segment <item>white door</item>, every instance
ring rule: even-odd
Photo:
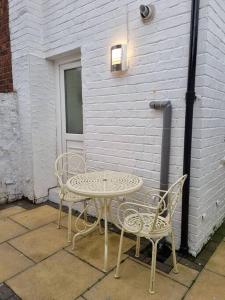
[[[59,65],[60,87],[60,108],[61,130],[61,152],[74,152],[83,153],[83,116],[82,93],[82,84],[81,69],[81,65],[80,61],[76,61],[76,62]]]

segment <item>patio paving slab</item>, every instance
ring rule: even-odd
[[[225,276],[225,243],[223,242],[221,242],[219,246],[218,246],[216,250],[208,262],[205,268],[212,271],[220,274]]]
[[[188,287],[190,287],[193,282],[196,278],[199,273],[198,271],[187,267],[178,263],[178,268],[179,272],[180,273],[176,274],[172,271],[169,273],[169,277]]]
[[[153,296],[148,292],[149,286],[150,272],[149,268],[147,268],[132,260],[128,259],[123,263],[121,265],[121,276],[118,280],[114,278],[114,271],[109,274],[102,280],[94,286],[88,291],[84,295],[85,299],[90,300],[104,300],[108,299],[113,300],[147,300],[151,299],[154,300],[158,299],[163,300],[179,300],[183,297],[187,290],[187,288],[172,280],[167,277],[160,274],[156,271],[156,292]]]
[[[0,282],[2,282],[8,279],[18,273],[24,270],[28,267],[34,264],[33,263],[33,262],[27,258],[22,254],[7,243],[4,243],[0,245]]]
[[[25,210],[25,209],[19,206],[14,206],[0,210],[0,218],[6,218],[8,217],[27,210]]]
[[[70,252],[81,258],[81,259],[86,261],[97,268],[103,271],[104,255],[104,234],[100,234],[98,230],[97,230],[92,233],[77,241],[74,251],[72,249],[72,245],[71,245],[65,249]],[[116,234],[112,232],[109,232],[109,236],[108,261],[108,270],[109,270],[116,266],[118,251],[120,235]],[[124,237],[123,244],[123,252],[125,252],[135,244],[134,241]],[[122,260],[128,256],[126,254],[122,254]]]
[[[61,219],[61,226],[66,227],[64,228],[68,228],[68,214],[67,214],[62,218]],[[73,214],[72,216],[72,230],[73,232],[77,232],[75,228],[75,222],[77,218],[77,216],[76,218]],[[81,218],[78,222],[78,225],[80,229],[84,229],[85,227],[83,225],[84,220],[82,219]],[[57,220],[53,223],[57,224],[58,223]]]
[[[42,260],[59,250],[68,245],[67,238],[67,230],[62,228],[58,230],[55,223],[51,223],[35,230],[29,232],[21,236],[10,241],[10,244],[30,258],[34,261],[38,262]]]
[[[36,299],[41,300],[72,300],[81,295],[85,290],[91,286],[103,276],[103,274],[67,252],[62,250],[31,268],[6,282],[16,293],[21,299],[26,300]]]
[[[30,229],[34,229],[47,224],[56,220],[58,216],[58,210],[48,205],[44,205],[37,208],[20,213],[13,216],[10,218]],[[61,214],[64,215],[64,213]]]
[[[204,269],[200,274],[195,283],[189,291],[184,299],[187,300],[221,300],[225,299],[225,277]]]
[[[28,231],[27,229],[20,225],[16,223],[9,219],[5,218],[1,219],[0,220],[0,243],[1,243],[8,240],[13,238],[24,233]]]

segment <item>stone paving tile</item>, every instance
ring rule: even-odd
[[[22,254],[16,250],[11,246],[7,243],[4,243],[0,245],[0,282],[2,282],[8,279],[14,275],[24,270],[28,267],[32,265],[33,265],[32,261],[27,258]]]
[[[0,243],[1,243],[7,240],[11,239],[28,231],[27,229],[20,225],[16,223],[9,219],[5,218],[4,219],[0,219]]]
[[[225,243],[223,242],[222,241],[208,262],[205,268],[212,271],[220,274],[225,276]]]
[[[58,216],[58,210],[48,205],[44,205],[34,209],[26,211],[16,215],[12,216],[11,219],[14,220],[19,223],[30,229],[34,229],[47,224],[56,220]]]
[[[188,300],[221,300],[225,299],[225,277],[212,272],[204,269],[200,274],[195,283],[188,292],[185,298],[183,299]]]
[[[72,245],[65,249],[91,264],[99,269],[103,270],[104,258],[104,234],[100,235],[98,229],[96,231],[77,241],[74,252],[72,249]],[[116,265],[119,243],[120,235],[110,232],[109,233],[109,243],[108,266],[108,270],[112,269]],[[124,237],[123,248],[123,252],[127,251],[130,248],[134,245],[134,241]],[[122,258],[128,257],[124,253]]]
[[[11,207],[5,208],[1,210],[0,211],[0,218],[5,218],[16,214],[21,212],[25,211],[25,209],[19,206],[13,206]]]
[[[150,295],[148,291],[149,287],[150,270],[132,260],[128,259],[123,263],[121,265],[121,275],[120,279],[114,279],[114,271],[109,273],[108,275],[83,295],[88,300],[104,300],[108,299],[113,300],[150,300],[148,299],[157,300],[179,300],[183,297],[187,290],[187,288],[172,280],[171,279],[156,272],[156,292],[154,295]]]
[[[10,244],[30,258],[36,262],[40,261],[59,250],[68,245],[67,238],[67,230],[62,228],[57,230],[56,224],[52,223],[46,225],[35,230],[29,232],[17,238],[10,240]]]
[[[67,252],[62,250],[31,268],[11,279],[7,281],[8,286],[13,289],[19,297],[24,300],[54,300],[72,300],[81,295],[86,289],[90,287],[104,275],[95,269]]]
[[[63,218],[62,216],[61,222],[61,226],[68,228],[68,215],[66,214]],[[75,227],[75,223],[77,219],[73,214],[72,217],[72,230],[73,232],[77,232],[76,228]],[[81,218],[78,222],[79,230],[81,230],[85,229],[84,222],[86,222],[82,219]],[[58,223],[57,220],[53,223],[57,224]]]
[[[193,282],[196,278],[199,273],[198,271],[187,267],[178,263],[178,268],[179,272],[180,273],[176,274],[172,271],[169,273],[169,277],[188,287],[190,287]]]

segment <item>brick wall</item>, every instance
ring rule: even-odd
[[[199,228],[199,237],[196,246],[200,250],[202,246],[209,238],[209,237],[222,222],[225,217],[225,165],[221,162],[225,155],[225,66],[225,4],[224,0],[209,0],[207,10],[207,29],[205,37],[205,53],[206,63],[204,69],[204,88],[201,94],[203,98],[201,102],[201,120],[200,127],[201,143],[199,151],[201,178],[199,185],[201,189],[200,198],[200,212],[199,216],[201,220]]]
[[[10,36],[9,27],[8,6],[8,0],[0,0],[0,93],[5,93],[14,91],[13,90],[12,69],[11,62],[11,57]]]
[[[21,198],[22,194],[21,179],[21,152],[19,120],[18,109],[18,99],[16,93],[0,93],[0,158],[0,204],[7,202],[13,201],[17,199]]]
[[[191,0],[153,0],[156,10],[155,17],[152,22],[144,24],[139,15],[139,6],[143,0],[84,0],[72,1],[38,0],[34,1],[18,0],[10,0],[10,24],[12,47],[14,84],[18,92],[24,168],[24,185],[39,198],[47,194],[47,187],[52,187],[54,183],[52,176],[53,161],[57,154],[56,149],[57,99],[56,90],[58,78],[54,83],[54,59],[64,56],[77,49],[81,50],[84,120],[84,143],[89,166],[99,168],[118,169],[135,173],[143,177],[145,186],[159,186],[162,122],[162,113],[149,109],[149,102],[153,100],[170,100],[173,108],[170,172],[170,183],[174,182],[182,173],[185,105],[190,26]],[[216,187],[210,179],[220,177],[219,184],[224,187],[224,169],[219,162],[224,153],[222,141],[225,126],[222,115],[216,117],[215,123],[211,124],[210,115],[220,114],[224,96],[221,90],[220,83],[223,77],[221,72],[218,76],[218,69],[223,67],[224,51],[221,35],[225,27],[222,21],[224,5],[224,0],[210,1],[216,7],[209,9],[209,0],[201,0],[196,91],[203,98],[195,103],[192,158],[189,230],[189,239],[190,251],[195,255],[206,240],[212,228],[224,214],[222,199],[225,191],[217,189],[216,197],[219,201],[216,205],[212,200]],[[123,76],[114,76],[110,71],[110,46],[125,41],[128,45],[129,69]],[[174,222],[178,247],[180,234],[181,203],[176,211]],[[216,150],[215,166],[206,163],[208,154],[213,155]],[[206,48],[207,39],[213,40],[212,29],[219,37],[218,42],[211,41]],[[207,206],[208,212],[208,228],[202,217]],[[211,16],[216,9],[219,16],[214,22]],[[219,147],[210,147],[218,136]],[[206,59],[211,59],[213,66],[213,74],[212,69]],[[218,206],[217,215],[210,209]],[[213,52],[218,56],[218,62],[213,57]],[[210,133],[210,139],[203,137]],[[202,164],[206,168],[203,175]],[[218,110],[213,111],[215,103]],[[207,130],[203,129],[208,121]],[[210,77],[214,74],[216,81]],[[219,2],[221,11],[217,7]]]

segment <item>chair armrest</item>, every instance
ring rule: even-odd
[[[167,190],[163,190],[155,188],[150,188],[145,194],[147,195],[153,193],[164,194],[168,192]]]

